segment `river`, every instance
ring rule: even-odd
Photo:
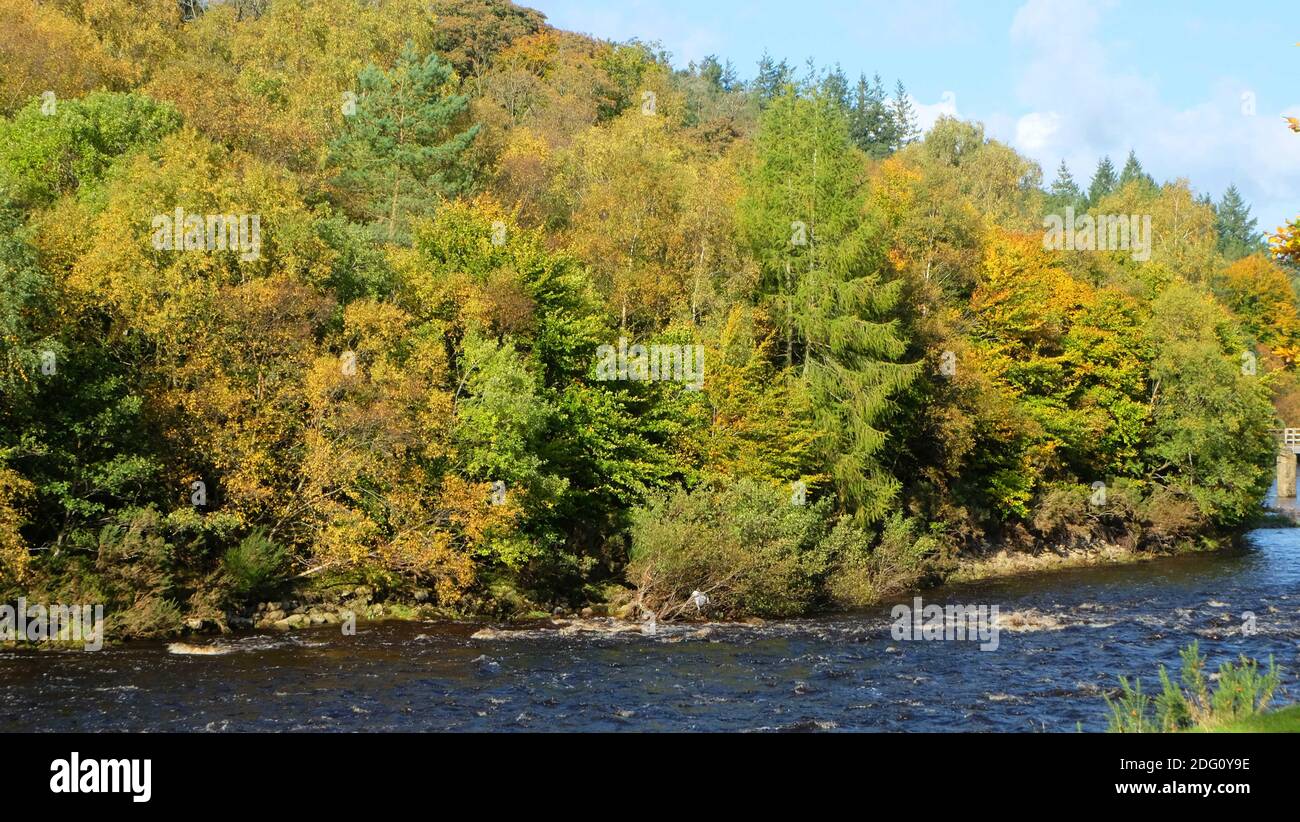
[[[664,627],[652,635],[565,634],[554,630],[528,630],[502,638],[474,639],[478,625],[410,622],[363,623],[348,637],[336,626],[205,640],[224,654],[173,654],[165,642],[137,642],[93,652],[0,650],[0,731],[548,731],[679,730],[1072,731],[1105,729],[1104,692],[1114,687],[1116,674],[1140,675],[1153,691],[1160,662],[1176,668],[1179,648],[1198,638],[1213,667],[1242,653],[1265,661],[1271,655],[1285,668],[1283,702],[1300,701],[1300,528],[1252,531],[1243,550],[1171,557],[1133,565],[1068,569],[936,589],[924,594],[926,603],[994,604],[1019,630],[1001,630],[997,650],[981,651],[977,641],[897,641],[891,637],[890,605],[853,615],[746,626]],[[1253,633],[1241,616],[1254,613]]]

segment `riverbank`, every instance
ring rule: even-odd
[[[577,608],[544,608],[535,604],[519,604],[509,616],[496,611],[481,613],[445,609],[412,600],[374,601],[376,591],[368,585],[342,589],[334,588],[325,593],[309,588],[278,600],[259,603],[250,615],[229,615],[226,620],[187,620],[187,633],[222,633],[247,628],[288,631],[324,624],[351,624],[391,620],[440,620],[479,623],[486,621],[519,629],[558,630],[562,632],[617,633],[642,630],[646,621],[656,622],[635,603],[635,593],[629,589],[619,589],[619,595]],[[924,593],[940,585],[951,585],[1075,568],[1129,565],[1184,553],[1203,553],[1225,549],[1225,544],[1208,547],[1189,544],[1174,552],[1136,552],[1108,543],[1094,548],[1026,554],[1003,550],[991,556],[960,561],[954,570],[936,580],[936,584],[899,590],[891,596],[905,597]],[[710,617],[706,609],[685,608],[672,621],[687,623],[706,621]],[[763,625],[764,619],[751,616],[724,621],[735,624]],[[823,608],[808,615],[833,617],[846,611]],[[872,607],[888,598],[882,597],[862,607]]]
[[[609,584],[604,601],[591,601],[575,608],[531,602],[514,590],[494,586],[486,596],[466,600],[469,608],[452,609],[431,604],[425,591],[382,591],[371,585],[316,580],[283,592],[279,596],[238,609],[212,610],[189,614],[154,633],[126,637],[114,636],[110,626],[108,640],[181,639],[191,636],[238,634],[256,631],[295,631],[322,625],[337,625],[344,631],[355,631],[357,624],[387,621],[443,621],[550,629],[616,633],[639,629],[651,615],[639,605],[635,589]],[[962,557],[927,576],[929,584],[895,589],[859,606],[868,608],[885,600],[922,594],[937,587],[1014,578],[1072,569],[1136,565],[1172,556],[1230,551],[1241,541],[1235,536],[1188,541],[1168,551],[1134,551],[1115,543],[1098,543],[1084,547],[1045,549],[1032,553],[1005,548],[979,556]],[[1268,528],[1293,528],[1298,525],[1292,511],[1269,509],[1251,525]],[[656,616],[661,625],[673,620],[696,624],[719,618],[706,608],[681,608],[667,620],[662,612]],[[824,607],[804,615],[833,617],[850,611]],[[722,622],[761,624],[763,619],[739,617]]]
[[[1200,727],[1192,730],[1193,733],[1300,733],[1300,703],[1271,711],[1234,722],[1214,727]]]
[[[1031,553],[1002,549],[985,556],[959,558],[953,571],[945,577],[944,584],[959,584],[1064,569],[1137,564],[1171,556],[1229,551],[1240,547],[1243,536],[1251,531],[1263,529],[1300,527],[1300,511],[1271,507],[1258,514],[1242,532],[1215,537],[1205,535],[1197,541],[1185,541],[1168,551],[1135,551],[1114,543],[1101,543],[1085,547],[1042,551]]]

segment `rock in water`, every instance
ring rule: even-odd
[[[232,650],[228,646],[214,645],[196,645],[180,642],[172,642],[167,647],[169,653],[181,655],[222,655],[230,652]]]

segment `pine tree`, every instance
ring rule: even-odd
[[[891,110],[895,129],[892,149],[896,150],[918,139],[921,132],[916,120],[916,114],[901,80],[897,81],[893,100],[891,102]]]
[[[1265,246],[1261,233],[1256,230],[1257,220],[1250,215],[1250,208],[1234,185],[1230,185],[1224,193],[1220,202],[1214,206],[1219,251],[1229,260],[1236,260],[1254,253],[1264,250]]]
[[[1117,179],[1111,162],[1108,156],[1104,156],[1100,162],[1090,184],[1088,192],[1088,207],[1095,207],[1101,199],[1113,192],[1117,185]]]
[[[691,70],[704,80],[714,91],[722,91],[723,66],[715,55],[710,54],[705,56],[698,65],[693,62],[690,66]]]
[[[1079,210],[1086,206],[1086,202],[1066,163],[1063,159],[1059,165],[1057,175],[1048,192],[1048,202],[1049,212],[1061,214],[1068,206]]]
[[[738,216],[762,271],[760,292],[782,332],[781,354],[786,366],[798,372],[812,399],[818,441],[844,506],[868,522],[885,515],[900,487],[881,462],[888,435],[883,424],[891,402],[915,377],[918,365],[898,363],[907,345],[891,318],[900,300],[901,281],[881,282],[882,245],[868,236],[862,217],[864,190],[861,165],[851,142],[845,113],[820,91],[804,96],[788,88],[764,113],[756,142],[757,158],[747,174]]]
[[[778,64],[765,52],[760,60],[758,72],[752,84],[753,91],[757,95],[760,108],[765,108],[771,100],[781,94],[784,87],[793,81],[793,69],[783,58]]]
[[[691,70],[704,80],[711,89],[718,92],[728,93],[735,90],[737,86],[737,79],[734,67],[729,59],[724,64],[714,55],[710,54],[705,56],[698,64],[692,63],[690,66]]]
[[[1154,179],[1144,171],[1133,150],[1130,150],[1126,163],[1120,174],[1116,188],[1122,188],[1130,182],[1138,182],[1143,188],[1152,189],[1156,188]]]
[[[870,82],[861,74],[856,87],[850,119],[850,131],[853,142],[872,158],[880,159],[890,154],[896,141],[894,120],[888,107],[882,82],[878,74]]]
[[[852,108],[848,81],[838,64],[834,69],[826,74],[821,83],[823,93],[830,99],[847,112]]]
[[[410,212],[426,210],[440,198],[462,192],[469,182],[458,160],[480,130],[477,124],[457,133],[456,125],[468,108],[466,95],[444,95],[442,90],[453,75],[451,67],[432,53],[421,60],[413,42],[408,41],[392,70],[386,72],[370,64],[358,74],[359,92],[355,114],[346,118],[342,131],[330,146],[330,163],[339,170],[335,182],[366,218],[383,223],[389,241],[402,236]]]

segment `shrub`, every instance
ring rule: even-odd
[[[1192,537],[1206,525],[1195,503],[1190,499],[1171,490],[1158,488],[1146,501],[1142,509],[1147,529],[1147,540],[1154,544],[1167,546]]]
[[[845,521],[838,523],[825,542],[824,551],[836,560],[827,584],[830,598],[842,607],[862,607],[878,601],[884,597],[916,585],[928,570],[930,560],[941,551],[942,543],[936,535],[918,533],[918,521],[896,512],[885,521],[878,543],[872,548],[871,535]]]
[[[1038,537],[1052,547],[1084,547],[1099,541],[1120,541],[1135,549],[1168,549],[1192,537],[1208,524],[1192,499],[1178,490],[1161,487],[1149,489],[1150,485],[1121,478],[1109,481],[1104,505],[1094,506],[1091,501],[1093,490],[1087,484],[1062,482],[1048,485],[1036,502],[1031,523]]]
[[[1090,486],[1077,483],[1061,483],[1050,486],[1042,493],[1033,510],[1032,527],[1045,539],[1070,545],[1086,542],[1093,536],[1087,508],[1091,492]]]
[[[223,585],[233,601],[240,602],[269,593],[282,581],[282,574],[286,559],[285,549],[268,537],[263,529],[257,529],[243,538],[238,544],[228,549],[222,557],[221,566]]]
[[[783,489],[744,479],[723,490],[702,487],[690,492],[679,490],[633,513],[631,558],[628,577],[637,585],[640,606],[663,619],[694,612],[687,600],[696,589],[710,596],[714,614],[727,617],[750,615],[782,617],[803,613],[817,606],[833,603],[843,607],[861,607],[918,582],[943,544],[936,534],[920,534],[917,520],[896,513],[886,519],[879,538],[847,517],[837,518],[831,514],[831,500],[823,499],[805,506],[792,505]]]
[[[1150,717],[1151,698],[1143,693],[1140,678],[1131,686],[1126,678],[1120,675],[1119,679],[1121,694],[1113,701],[1109,695],[1103,696],[1111,713],[1108,722],[1108,732],[1121,733],[1141,733],[1155,730]]]
[[[112,522],[101,529],[94,541],[95,561],[92,574],[81,582],[102,594],[105,609],[106,631],[109,635],[124,638],[156,636],[173,632],[180,627],[181,613],[176,603],[181,596],[178,581],[179,563],[175,546],[165,535],[166,526],[156,510],[149,508],[123,510]]]
[[[179,629],[182,619],[182,614],[179,607],[173,600],[150,594],[146,594],[131,601],[129,605],[116,611],[110,616],[106,616],[106,632],[111,635],[126,638],[136,637],[140,638],[162,636],[174,633]]]
[[[830,562],[821,544],[828,528],[829,499],[804,506],[793,505],[783,491],[748,479],[721,490],[703,487],[690,492],[678,490],[633,512],[632,543],[629,578],[638,584],[640,606],[664,619],[688,612],[688,599],[696,589],[710,596],[714,612],[723,616],[755,615],[786,616],[804,612],[816,602]]]

